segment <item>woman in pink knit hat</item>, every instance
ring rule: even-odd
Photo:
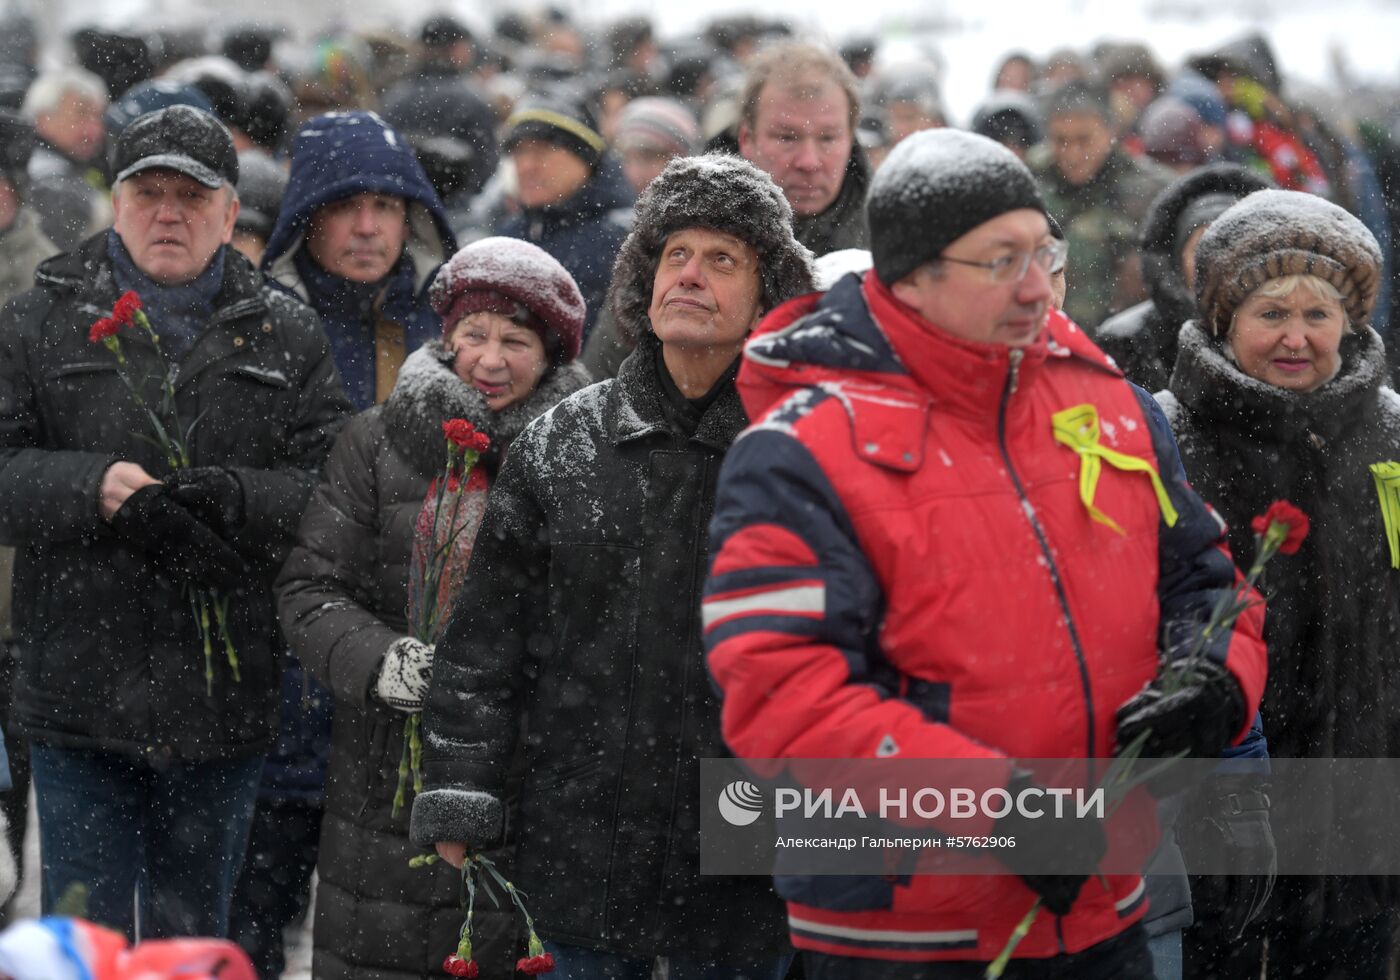
[[[444,421],[465,418],[492,443],[467,475],[445,578],[456,583],[465,572],[490,484],[511,441],[530,421],[588,383],[588,373],[576,363],[586,310],[576,283],[557,261],[536,246],[516,239],[488,238],[462,248],[438,273],[428,297],[444,323],[444,336],[409,355],[387,402],[356,417],[340,435],[299,529],[298,542],[278,580],[280,619],[291,650],[335,694],[336,706],[322,835],[313,971],[319,976],[347,976],[368,970],[384,978],[442,975],[442,961],[458,942],[460,876],[447,865],[410,869],[408,860],[420,853],[408,840],[409,805],[393,813],[406,719],[420,708],[432,672],[434,645],[412,634],[413,607],[440,599],[410,592],[410,570],[445,534],[434,527],[432,481],[444,471]],[[518,939],[509,909],[499,914],[478,902],[473,930],[485,975],[511,975]]]

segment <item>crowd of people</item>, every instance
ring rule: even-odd
[[[700,37],[669,45],[640,17],[590,30],[551,10],[502,16],[488,35],[436,14],[413,36],[338,33],[306,45],[263,26],[206,36],[79,31],[42,63],[31,23],[0,21],[0,622],[10,862],[37,818],[44,914],[77,914],[129,940],[231,938],[265,979],[283,974],[285,930],[312,915],[315,977],[358,980],[553,971],[565,978],[928,980],[983,976],[1032,902],[1042,903],[1004,976],[1175,979],[1387,978],[1400,899],[1386,877],[1273,875],[1274,832],[1323,854],[1342,843],[1255,787],[1215,779],[1121,811],[1157,843],[1141,874],[1094,875],[1109,827],[1092,818],[1014,831],[1070,860],[1056,875],[999,854],[959,875],[730,877],[700,874],[701,759],[974,758],[1002,764],[1007,787],[1035,785],[1018,759],[1107,758],[1140,739],[1160,758],[1395,758],[1400,716],[1400,528],[1381,485],[1400,454],[1389,324],[1399,323],[1400,119],[1394,105],[1292,85],[1262,36],[1241,37],[1168,68],[1137,42],[1003,59],[966,127],[944,107],[937,59],[887,61],[872,38],[834,46],[753,16],[717,20]],[[1206,626],[1262,547],[1251,519],[1282,498],[1310,514],[1311,529],[1287,571],[1225,630]],[[1251,874],[1187,875],[1181,811],[1218,830]],[[533,923],[475,893],[464,946],[464,878],[485,859],[528,894]],[[17,948],[68,933],[29,929],[0,947],[0,973],[22,974]],[[1089,411],[1090,449],[1061,440],[1068,410]],[[1368,788],[1339,784],[1329,804],[1341,808]],[[457,419],[482,439],[448,446]]]

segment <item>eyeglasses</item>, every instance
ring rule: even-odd
[[[1037,248],[1032,252],[1018,252],[985,262],[960,259],[943,255],[939,256],[939,260],[988,270],[991,281],[998,283],[1018,283],[1024,279],[1032,261],[1050,275],[1063,271],[1068,251],[1068,243],[1058,239]]]

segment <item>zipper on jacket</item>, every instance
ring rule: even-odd
[[[1009,476],[1020,500],[1023,511],[1032,529],[1045,560],[1065,622],[1078,665],[1087,718],[1087,740],[1086,765],[1092,767],[1092,762],[1087,761],[1095,758],[1096,740],[1095,736],[1096,720],[1087,665],[1079,635],[1073,620],[1063,582],[1049,546],[1048,539],[1011,459],[1006,439],[1006,418],[1009,402],[1018,385],[1020,365],[1025,352],[1017,347],[1009,351],[1010,367],[998,410],[997,429],[998,447]]]

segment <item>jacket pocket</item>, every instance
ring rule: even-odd
[[[237,363],[201,376],[198,388],[198,412],[191,439],[199,449],[198,459],[210,459],[226,465],[268,468],[285,456],[289,427],[295,413],[296,394],[290,376],[281,369],[254,363]]]
[[[144,448],[133,454],[132,445],[138,436],[153,436],[150,422],[140,410],[118,374],[115,358],[108,361],[92,360],[64,363],[44,371],[37,396],[43,405],[42,418],[49,435],[45,446],[56,449],[72,449],[104,454],[121,453],[126,458],[139,461],[151,455],[152,450]]]

